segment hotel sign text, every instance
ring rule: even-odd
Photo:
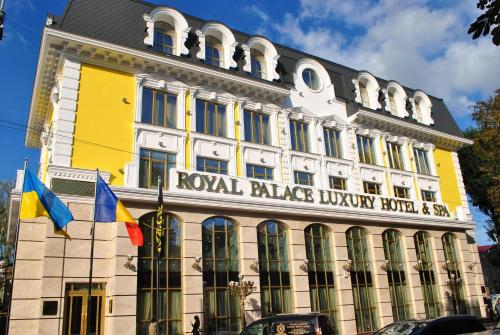
[[[247,180],[250,186],[245,189],[240,186],[240,179],[234,178],[177,171],[177,189],[184,190],[215,193],[269,199],[317,204],[350,208],[374,209],[379,208],[384,211],[389,211],[416,214],[433,215],[443,217],[450,217],[450,214],[446,206],[441,204],[423,202],[418,208],[414,201],[398,198],[383,197],[366,194],[359,194],[329,190],[321,190],[320,188],[316,194],[312,188],[297,185],[291,186],[287,185],[285,186],[274,183],[252,180]]]

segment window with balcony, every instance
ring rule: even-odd
[[[421,192],[422,198],[423,201],[432,202],[436,202],[436,192],[426,190],[422,190]]]
[[[309,152],[308,124],[306,123],[294,120],[290,120],[290,133],[292,150],[300,151],[305,152]]]
[[[176,128],[176,119],[177,99],[176,95],[144,87],[142,95],[142,111],[141,122],[154,125],[170,128]]]
[[[381,195],[381,193],[380,184],[376,183],[368,182],[364,181],[366,182],[363,182],[364,193],[368,194]]]
[[[197,163],[196,161],[197,171],[204,172],[221,174],[226,175],[228,174],[228,162],[226,161],[214,159],[203,157],[197,157]]]
[[[153,49],[162,53],[171,55],[175,53],[175,30],[172,26],[167,23],[163,22],[156,22],[155,25],[153,40]]]
[[[358,156],[361,163],[370,164],[374,165],[377,163],[375,147],[374,143],[374,139],[370,137],[359,135],[357,135]]]
[[[343,178],[330,176],[329,179],[330,188],[332,189],[339,190],[347,190],[347,183],[346,179]]]
[[[394,186],[394,196],[398,198],[410,199],[410,193],[408,188],[401,187],[397,186]]]
[[[294,171],[294,176],[295,184],[310,186],[314,186],[314,174],[300,171]]]
[[[340,131],[336,130],[337,129],[327,128],[326,127],[322,130],[324,131],[325,151],[326,155],[330,157],[336,158],[340,158],[342,157],[341,146]]]
[[[205,37],[205,63],[208,64],[219,67],[224,67],[223,58],[223,46],[219,39],[213,36],[209,35]]]
[[[395,143],[387,142],[387,154],[390,166],[393,169],[404,170],[404,164],[401,145]]]
[[[176,167],[176,155],[171,153],[164,152],[145,149],[140,149],[140,156],[139,179],[139,188],[158,188],[158,179],[162,177],[164,188],[168,187],[169,177],[169,170]]]
[[[247,177],[250,178],[269,180],[273,180],[273,168],[262,166],[250,164],[246,164]]]
[[[245,110],[244,113],[244,119],[245,141],[259,144],[263,144],[267,145],[270,144],[270,135],[269,116],[263,113],[253,111]]]
[[[216,136],[222,137],[226,137],[226,107],[222,105],[213,102],[202,100],[196,100],[196,131],[200,133]]]
[[[420,174],[429,175],[431,174],[430,167],[427,154],[427,151],[422,149],[418,149],[414,148],[414,155],[415,165],[418,173]]]

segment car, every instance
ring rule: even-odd
[[[335,335],[336,333],[334,325],[331,318],[328,314],[316,313],[305,313],[297,314],[279,314],[274,316],[266,317],[251,323],[239,334],[242,335],[322,335]]]
[[[465,334],[484,331],[486,330],[484,326],[477,317],[470,315],[454,315],[425,320],[411,320],[396,322],[390,324],[377,331],[372,335],[438,335],[442,334],[451,335]]]

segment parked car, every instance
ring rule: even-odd
[[[411,320],[392,323],[377,331],[374,335],[441,335],[439,334],[452,335],[465,334],[484,331],[486,330],[484,326],[477,317],[469,315],[458,315],[454,316],[449,316],[426,320]]]
[[[477,332],[471,333],[467,335],[500,335],[500,322],[498,322],[494,328],[489,330]]]
[[[285,335],[335,335],[336,333],[334,325],[330,316],[326,314],[316,313],[309,313],[305,314],[281,314],[274,316],[266,317],[251,323],[242,331],[240,335],[277,335],[281,334]]]

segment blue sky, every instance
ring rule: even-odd
[[[500,48],[492,46],[490,37],[472,41],[467,34],[468,27],[478,14],[474,0],[432,0],[267,0],[237,1],[217,0],[205,1],[173,0],[150,2],[171,6],[185,13],[207,19],[220,21],[235,29],[252,34],[263,34],[272,41],[287,45],[357,69],[365,69],[382,78],[395,80],[410,87],[423,90],[430,94],[443,98],[462,129],[472,125],[469,106],[478,100],[488,98],[500,84]],[[7,16],[5,25],[4,38],[0,43],[0,119],[26,125],[33,84],[41,33],[47,13],[62,14],[67,0],[5,0]],[[2,151],[2,159],[0,163],[0,179],[14,178],[16,169],[22,168],[23,160],[26,156],[32,162],[31,166],[34,170],[39,158],[39,150],[24,147],[25,130],[5,128],[6,124],[0,121],[0,147]],[[488,243],[485,234],[480,227],[478,234],[479,244]],[[483,216],[475,210],[476,222],[485,221]]]

